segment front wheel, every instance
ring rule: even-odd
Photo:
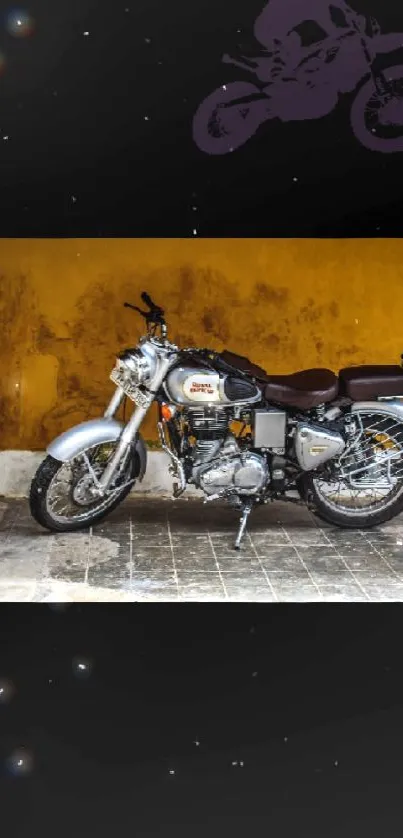
[[[94,483],[86,461],[82,455],[66,463],[58,460],[48,455],[38,468],[31,485],[29,500],[31,515],[42,527],[55,532],[70,532],[86,528],[102,519],[120,504],[133,488],[134,482],[140,471],[139,455],[133,451],[110,491],[103,497],[95,496],[92,491]],[[117,443],[107,443],[88,449],[85,453],[95,475],[99,478],[116,450]]]
[[[378,91],[372,77],[360,88],[352,105],[351,112],[351,126],[356,137],[362,145],[370,150],[383,153],[390,153],[403,152],[403,65],[388,67],[383,73],[388,86],[386,91]]]
[[[269,104],[267,98],[262,95],[258,87],[252,84],[243,82],[235,82],[223,86],[212,93],[200,104],[193,121],[193,139],[200,150],[211,155],[223,155],[231,152],[243,145],[255,134],[259,127],[269,116]]]

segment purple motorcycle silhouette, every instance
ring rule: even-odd
[[[255,83],[246,81],[228,82],[209,95],[200,105],[193,119],[193,139],[200,150],[211,155],[223,155],[233,151],[248,141],[267,120],[277,118],[284,122],[323,118],[336,108],[340,95],[356,91],[350,114],[351,127],[357,140],[368,149],[384,153],[403,152],[403,65],[393,63],[385,69],[376,69],[376,58],[403,48],[403,33],[381,34],[377,20],[356,14],[343,0],[334,0],[329,4],[324,0],[271,0],[255,22],[254,33],[262,48],[259,55],[249,58],[243,55],[238,59],[223,55],[223,63],[234,65],[254,75]],[[314,43],[305,46],[297,29],[306,21],[317,23],[319,37]]]

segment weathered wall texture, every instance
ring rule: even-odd
[[[134,239],[18,240],[0,239],[0,448],[42,449],[53,436],[77,422],[100,414],[113,389],[108,377],[116,350],[135,343],[142,332],[142,322],[137,314],[121,307],[125,299],[138,304],[140,291],[147,290],[166,311],[171,336],[178,344],[233,348],[274,373],[285,373],[309,366],[327,366],[337,371],[343,365],[365,363],[398,363],[403,346],[403,240],[346,240]],[[155,439],[154,414],[144,429],[146,439]]]

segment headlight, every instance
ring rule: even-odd
[[[116,363],[116,367],[119,371],[121,376],[127,377],[134,383],[138,385],[145,383],[150,378],[150,366],[146,358],[136,351],[126,351],[119,355]]]
[[[120,374],[128,377],[135,384],[149,384],[155,373],[157,365],[157,359],[155,353],[146,352],[147,347],[141,347],[141,349],[127,349],[119,355],[116,363],[120,371]]]

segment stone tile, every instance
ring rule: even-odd
[[[207,571],[217,572],[218,571],[216,560],[211,556],[197,556],[177,553],[179,554],[175,554],[175,567],[178,573],[183,572],[203,573]]]
[[[144,544],[140,547],[133,541],[131,552],[133,562],[137,562],[148,558],[154,561],[164,561],[172,563],[172,552],[169,545],[165,546],[157,547],[153,544],[148,544],[148,547]]]
[[[298,557],[305,563],[309,562],[312,564],[316,562],[322,563],[321,562],[332,559],[336,562],[339,556],[337,550],[329,544],[316,546],[298,546],[296,550]]]
[[[202,571],[195,573],[193,570],[177,569],[178,584],[183,586],[196,584],[199,585],[211,585],[222,586],[219,572],[217,569],[210,571]]]
[[[318,590],[311,580],[308,573],[302,570],[297,572],[273,572],[268,574],[270,582],[276,594],[279,598],[283,598],[289,594],[292,599],[296,594],[307,595],[314,593],[316,598],[318,595]]]
[[[376,552],[366,555],[359,555],[352,553],[348,556],[345,559],[346,564],[350,570],[360,572],[365,572],[370,575],[371,574],[379,576],[394,576],[393,567],[392,569],[384,559]]]
[[[249,574],[244,573],[241,571],[228,571],[221,574],[222,583],[226,586],[229,585],[242,587],[244,585],[249,587],[264,586],[268,585],[268,574],[258,568],[253,570],[251,570]]]
[[[254,554],[250,555],[245,555],[239,552],[234,551],[234,555],[219,557],[217,560],[218,567],[221,573],[225,575],[228,571],[236,574],[239,573],[246,577],[252,573],[262,570],[263,566],[262,562]]]
[[[311,557],[305,554],[303,561],[307,572],[311,579],[318,585],[325,584],[336,580],[340,581],[341,578],[351,579],[351,575],[343,559],[336,556],[321,556],[315,555]]]
[[[132,566],[133,572],[138,571],[144,571],[150,573],[162,571],[169,572],[173,570],[174,566],[171,553],[166,553],[162,556],[156,556],[153,554],[141,556],[133,556]]]
[[[109,588],[123,587],[130,582],[130,562],[123,556],[121,557],[112,559],[108,562],[92,565],[88,569],[86,580],[89,585],[93,585],[97,587],[111,587]]]
[[[177,545],[173,550],[173,552],[169,551],[176,561],[182,557],[189,561],[195,561],[204,559],[206,561],[210,560],[214,562],[215,558],[214,550],[208,549],[203,549],[196,550],[188,549],[184,547]]]
[[[298,555],[294,548],[273,548],[272,551],[267,550],[265,555],[259,554],[259,561],[261,565],[267,572],[280,571],[293,572],[297,574],[303,572],[304,568]]]
[[[253,544],[259,553],[261,551],[267,548],[280,545],[290,545],[290,541],[285,530],[277,528],[272,528],[263,533],[254,531],[252,526],[249,531]]]
[[[213,602],[226,600],[226,595],[224,589],[220,586],[208,584],[193,584],[191,585],[179,585],[179,599],[182,601],[208,601]]]
[[[47,573],[49,578],[56,581],[84,584],[86,578],[87,568],[84,564],[83,566],[76,565],[71,567],[67,566],[67,567],[58,566],[54,568],[48,567]]]
[[[325,534],[311,525],[303,528],[298,528],[286,527],[286,532],[290,539],[290,543],[298,547],[329,547],[329,541]]]
[[[33,602],[34,600],[37,583],[33,580],[27,581],[16,581],[12,578],[0,580],[0,602]]]
[[[133,596],[138,597],[138,601],[147,600],[178,600],[178,588],[174,578],[162,575],[145,576],[137,573],[133,573],[128,589]]]
[[[276,590],[277,601],[281,603],[292,602],[323,602],[323,599],[319,591],[313,586],[298,586]]]
[[[241,586],[225,585],[228,601],[239,602],[267,602],[274,603],[278,601],[268,586],[264,587],[254,586],[250,587],[246,584]]]
[[[358,585],[357,585],[352,581],[343,580],[338,583],[336,580],[331,584],[321,585],[320,589],[323,601],[328,602],[367,602],[368,598]]]

